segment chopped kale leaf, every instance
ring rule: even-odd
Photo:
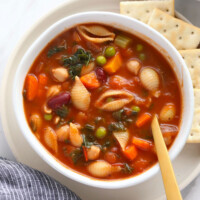
[[[108,127],[109,132],[118,131],[122,131],[126,130],[126,129],[123,123],[121,122],[113,122],[109,124]]]
[[[77,164],[79,160],[83,159],[84,157],[83,152],[81,148],[78,148],[76,149],[70,153],[70,155],[74,164]]]
[[[82,136],[83,138],[83,142],[82,146],[86,146],[84,147],[89,148],[93,145],[99,145],[95,138],[92,134],[86,134],[88,135],[83,134]]]
[[[62,62],[64,66],[68,67],[69,73],[72,80],[74,80],[75,76],[80,76],[81,70],[83,66],[84,65],[88,65],[92,58],[92,56],[90,52],[85,50],[81,48],[79,48],[75,53],[75,54],[69,57],[64,56],[62,59]]]
[[[52,48],[48,50],[47,55],[48,59],[49,58],[55,54],[64,50],[65,48],[66,50],[66,45],[63,46],[53,47]]]
[[[69,110],[66,106],[62,106],[62,107],[56,109],[55,112],[59,117],[64,118],[68,115],[69,111]]]
[[[122,167],[122,172],[126,174],[131,174],[133,171],[134,170],[129,164],[125,163],[123,169]]]

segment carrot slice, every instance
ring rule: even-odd
[[[38,81],[35,75],[31,74],[28,74],[26,78],[25,84],[26,92],[26,96],[27,100],[31,101],[34,100],[35,96],[36,97],[38,90]]]
[[[104,68],[104,69],[108,74],[112,74],[116,72],[122,65],[122,59],[120,53],[118,53],[120,52],[116,53],[114,57],[113,57],[105,64],[103,68]]]
[[[153,146],[152,142],[139,138],[135,137],[133,137],[132,142],[136,147],[142,150],[148,151],[151,150]]]
[[[133,145],[131,145],[127,147],[126,148],[123,152],[126,157],[130,160],[134,160],[137,156],[138,153],[136,147]]]
[[[83,151],[86,162],[88,161],[87,150],[85,146],[82,146]]]
[[[93,72],[89,73],[85,75],[84,75],[80,78],[81,82],[85,85],[86,88],[93,89],[97,88],[101,85],[100,84],[95,73],[96,72]]]
[[[39,98],[44,96],[46,92],[45,87],[47,85],[48,77],[44,74],[40,74],[38,77],[38,90],[37,97],[39,97]]]
[[[152,117],[151,114],[147,113],[142,113],[144,114],[140,115],[136,122],[136,126],[140,128],[141,127],[150,121]]]
[[[47,85],[48,78],[45,74],[41,74],[38,76],[38,80],[39,86],[42,86],[43,87]]]

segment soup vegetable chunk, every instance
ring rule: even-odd
[[[54,157],[68,167],[83,174],[97,178],[110,179],[125,178],[139,174],[150,168],[157,162],[157,158],[150,125],[153,115],[157,114],[166,145],[170,147],[179,131],[181,111],[181,97],[179,85],[171,66],[165,58],[152,46],[138,37],[114,28],[98,24],[83,24],[65,31],[53,39],[42,51],[37,57],[31,67],[26,77],[23,91],[25,115],[30,128],[37,138]]]

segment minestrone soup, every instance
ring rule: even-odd
[[[83,24],[65,31],[53,39],[42,51],[37,57],[31,67],[26,77],[23,90],[24,102],[24,109],[28,124],[37,138],[53,156],[65,165],[83,174],[97,178],[110,179],[125,178],[139,174],[153,166],[157,161],[157,157],[150,125],[153,115],[157,114],[166,145],[169,148],[178,133],[181,116],[181,96],[179,84],[170,64],[155,48],[138,37],[114,28],[98,24]]]

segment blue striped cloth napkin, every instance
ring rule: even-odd
[[[11,161],[4,158],[0,158],[0,200],[80,200],[80,198],[67,188],[51,178],[43,173],[28,167],[22,164]]]

